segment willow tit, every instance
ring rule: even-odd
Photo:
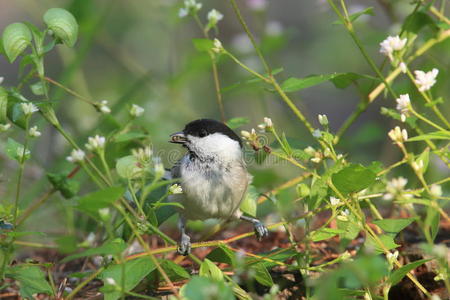
[[[183,131],[172,134],[170,142],[181,144],[187,149],[187,153],[172,167],[171,172],[171,178],[179,178],[183,193],[171,195],[169,200],[181,203],[185,207],[180,212],[179,227],[181,231],[181,237],[178,249],[178,253],[182,255],[189,255],[191,248],[190,238],[186,233],[186,220],[202,220],[213,218],[228,220],[239,219],[250,222],[254,225],[256,235],[259,240],[268,235],[268,231],[261,221],[252,217],[244,216],[239,207],[246,193],[247,188],[252,178],[248,172],[243,158],[242,141],[229,127],[222,123],[211,119],[200,119],[191,122],[186,125]]]

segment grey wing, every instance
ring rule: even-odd
[[[183,159],[179,159],[172,167],[173,168],[166,168],[165,173],[163,177],[163,179],[168,180],[179,178],[181,177],[181,170],[180,172],[181,164],[181,160]]]
[[[180,178],[181,176],[181,163],[182,159],[181,159],[177,161],[171,169],[170,171],[171,179]]]

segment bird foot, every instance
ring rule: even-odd
[[[191,244],[189,235],[183,234],[181,238],[180,242],[177,249],[178,254],[181,255],[186,256],[190,254],[191,250]]]
[[[258,221],[254,223],[254,227],[256,238],[257,236],[258,241],[260,241],[265,237],[267,237],[269,233],[267,228],[262,222]]]

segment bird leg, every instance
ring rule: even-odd
[[[185,218],[180,216],[178,225],[181,232],[181,235],[180,242],[177,249],[178,254],[185,256],[187,256],[191,251],[191,245],[190,238],[186,233],[186,222]]]
[[[261,241],[263,237],[267,237],[268,235],[268,230],[261,221],[255,218],[242,215],[241,217],[240,215],[240,219],[244,221],[251,222],[254,226],[255,233],[258,240]]]

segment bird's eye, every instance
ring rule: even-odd
[[[199,137],[204,137],[208,135],[207,131],[205,129],[201,129],[203,130],[200,130],[199,135]]]

